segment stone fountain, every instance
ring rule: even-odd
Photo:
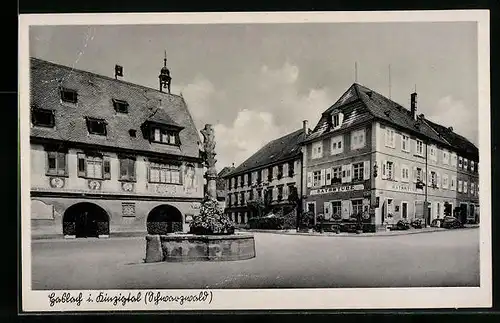
[[[208,123],[201,132],[204,138],[203,160],[207,169],[205,176],[207,182],[205,196],[200,208],[200,214],[194,217],[190,225],[190,233],[176,233],[161,235],[146,235],[146,254],[145,263],[156,262],[219,261],[244,260],[256,257],[254,235],[234,232],[234,225],[219,207],[216,197],[216,186],[217,174],[215,166],[216,161],[214,129]]]

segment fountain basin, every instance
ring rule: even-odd
[[[178,233],[173,234],[159,235],[146,235],[146,263],[159,262],[181,262],[204,261],[225,261],[246,260],[256,257],[254,235],[243,233],[239,233],[228,235],[198,235]]]

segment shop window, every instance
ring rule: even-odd
[[[363,212],[363,206],[362,199],[351,200],[352,204],[352,214],[355,215],[359,214]]]
[[[332,203],[331,201],[332,212],[332,216],[338,215],[339,217],[341,214],[341,201],[333,201]]]

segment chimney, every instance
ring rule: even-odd
[[[308,132],[308,120],[303,120],[303,131],[307,136]]]
[[[417,93],[415,92],[411,94],[411,114],[413,119],[416,120],[417,116],[416,112],[417,108]]]

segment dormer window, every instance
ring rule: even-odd
[[[78,97],[77,91],[75,90],[70,89],[66,88],[61,88],[60,91],[61,99],[63,102],[72,103],[74,104],[77,103]]]
[[[106,121],[102,119],[88,118],[86,119],[87,123],[88,132],[91,134],[105,136],[107,135],[107,131],[106,126],[107,125]]]
[[[113,100],[113,105],[116,111],[120,113],[128,113],[128,109],[129,105],[128,102],[122,100],[114,99]]]
[[[164,129],[156,127],[152,128],[152,136],[151,140],[154,142],[165,144],[174,145],[179,145],[180,143],[179,134],[178,132],[174,130]]]
[[[51,128],[55,126],[55,120],[54,113],[52,110],[42,109],[32,109],[32,123],[34,126],[47,127]]]
[[[343,119],[343,113],[337,113],[333,115],[332,116],[332,124],[333,128],[338,128],[342,125]]]

